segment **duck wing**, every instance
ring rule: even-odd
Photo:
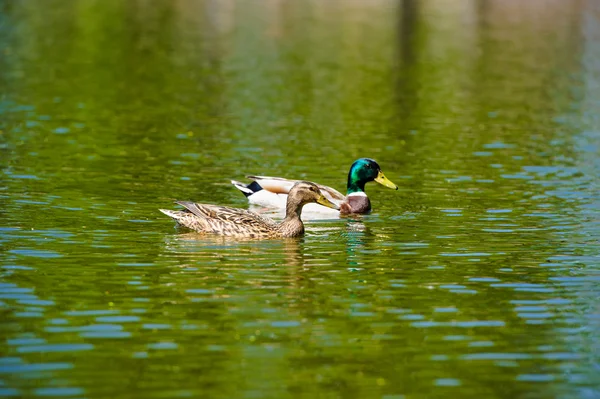
[[[294,180],[277,177],[261,176],[255,176],[251,175],[246,177],[253,180],[260,185],[263,189],[276,194],[288,194],[290,190],[293,186],[298,180]]]
[[[255,176],[251,175],[246,177],[253,180],[260,185],[263,189],[276,194],[288,194],[293,185],[300,180],[293,180],[279,177],[261,176]],[[326,186],[312,182],[317,185],[324,196],[331,201],[335,203],[345,200],[346,197],[338,191],[328,186]]]
[[[176,203],[184,207],[189,212],[195,216],[196,225],[191,228],[203,231],[209,231],[215,233],[226,235],[244,235],[261,234],[267,231],[276,229],[278,225],[273,220],[243,209],[215,205],[207,204],[202,204],[185,201],[177,201]]]
[[[346,196],[331,187],[322,185],[317,183],[315,183],[326,198],[335,203],[339,203],[340,201],[344,201],[346,198]]]

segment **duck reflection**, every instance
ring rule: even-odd
[[[232,237],[203,234],[191,232],[165,236],[165,247],[170,256],[174,255],[188,261],[180,266],[184,267],[192,263],[194,267],[198,266],[197,261],[201,260],[208,264],[219,262],[225,262],[234,264],[238,266],[272,264],[281,265],[300,266],[304,262],[300,246],[301,238],[290,238],[266,240],[244,239]]]
[[[347,222],[345,228],[346,242],[347,268],[358,268],[362,267],[364,263],[362,260],[365,251],[370,247],[374,237],[369,227],[363,222],[363,218],[359,216],[354,216],[351,218],[347,218]]]

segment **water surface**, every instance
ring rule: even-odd
[[[456,4],[447,1],[299,2],[33,0],[20,2],[0,1],[0,133],[0,397],[131,398],[219,397],[231,398],[344,397],[369,398],[600,398],[599,209],[600,8],[593,2],[491,0]],[[251,173],[311,179],[343,191],[350,163],[363,156],[375,158],[400,191],[392,191],[372,183],[366,187],[375,209],[371,215],[306,222],[307,235],[297,240],[237,241],[180,232],[156,209],[174,207],[173,200],[191,200],[246,207],[246,199],[228,183]]]

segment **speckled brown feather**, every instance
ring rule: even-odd
[[[177,204],[184,206],[187,210],[174,212],[172,211],[166,212],[162,211],[176,220],[181,225],[202,233],[210,233],[231,236],[248,238],[267,237],[277,237],[282,236],[279,225],[272,220],[263,217],[255,213],[246,210],[228,207],[179,201]]]

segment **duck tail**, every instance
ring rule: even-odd
[[[231,183],[247,197],[248,197],[263,189],[259,184],[255,181],[247,185],[241,182],[233,180],[231,180]]]
[[[181,219],[181,218],[185,212],[179,211],[175,211],[163,209],[159,209],[159,211],[168,216],[172,218],[177,221],[177,220]]]

